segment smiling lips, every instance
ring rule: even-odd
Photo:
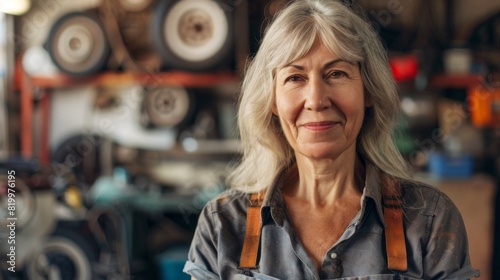
[[[327,121],[323,121],[321,122],[311,122],[303,124],[303,127],[309,130],[314,131],[322,131],[327,130],[339,124],[339,122]]]

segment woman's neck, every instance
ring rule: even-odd
[[[364,165],[361,160],[357,157],[355,150],[350,154],[348,150],[336,159],[330,159],[314,160],[301,156],[297,156],[297,160],[295,165],[290,170],[283,185],[283,194],[289,197],[293,197],[307,203],[311,206],[320,208],[334,204],[337,204],[343,201],[357,199],[361,196],[364,184]]]

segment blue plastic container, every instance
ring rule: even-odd
[[[444,154],[438,153],[434,153],[429,156],[429,169],[431,174],[436,177],[443,178],[466,178],[471,176],[473,172],[473,159],[471,156],[467,155],[452,156]]]
[[[184,266],[187,260],[189,247],[187,246],[176,246],[169,249],[157,257],[157,261],[160,269],[160,280],[190,280],[191,278],[190,276],[182,272]]]

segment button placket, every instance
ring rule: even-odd
[[[321,278],[334,279],[340,278],[343,274],[343,267],[341,258],[338,252],[332,252],[327,255],[329,259],[325,259],[321,270]]]

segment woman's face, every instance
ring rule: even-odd
[[[309,52],[302,58],[278,70],[276,75],[275,106],[272,112],[279,117],[282,129],[289,143],[296,153],[314,159],[331,158],[335,159],[348,149],[355,153],[356,139],[362,125],[366,105],[363,85],[358,64],[344,61],[317,40]]]

